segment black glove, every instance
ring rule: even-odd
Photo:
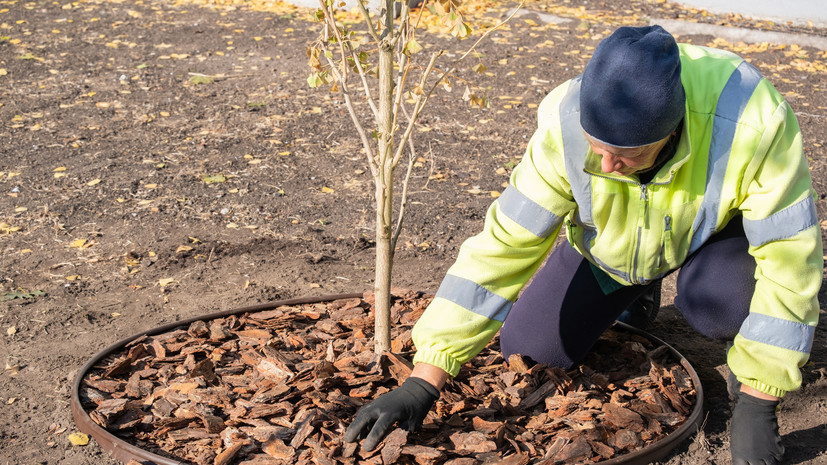
[[[363,445],[363,449],[368,451],[373,450],[388,433],[395,422],[400,421],[400,426],[412,432],[420,426],[433,404],[439,397],[439,391],[432,385],[421,378],[409,377],[401,386],[380,396],[372,402],[362,407],[358,412],[355,419],[345,431],[344,442],[351,442],[363,436],[364,430],[369,429],[368,433]]]
[[[739,391],[737,400],[733,411],[731,427],[731,443],[730,447],[733,465],[778,465],[784,453],[784,449],[779,433],[776,411],[779,401],[763,400]]]

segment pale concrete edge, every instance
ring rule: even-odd
[[[658,24],[677,37],[684,35],[690,36],[695,35],[705,35],[722,38],[731,42],[760,43],[765,42],[775,44],[784,44],[789,45],[796,44],[803,47],[810,47],[822,50],[827,50],[827,37],[802,34],[767,31],[743,28],[665,19],[650,19],[649,24]],[[526,9],[522,9],[516,13],[515,17],[521,17],[529,15],[537,16],[539,20],[547,24],[564,24],[575,20],[546,13]],[[502,16],[506,17],[514,13],[514,8]]]
[[[760,43],[764,42],[776,44],[796,44],[803,47],[810,47],[822,50],[827,50],[827,37],[815,36],[811,35],[758,30],[709,24],[663,19],[652,19],[649,24],[658,24],[675,36],[688,35],[707,35],[715,37],[719,37],[731,42]]]

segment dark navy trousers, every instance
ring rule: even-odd
[[[629,305],[645,292],[649,285],[626,286],[607,294],[603,292],[588,262],[568,244],[564,243],[554,249],[545,263],[513,306],[500,331],[500,345],[505,358],[516,353],[528,356],[536,362],[558,367],[567,368],[581,361],[601,335]],[[678,271],[675,304],[692,327],[705,336],[716,339],[733,339],[748,313],[755,285],[755,259],[748,254],[748,244],[740,219],[736,218],[723,230],[715,235],[685,261]]]

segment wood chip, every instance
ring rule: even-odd
[[[605,415],[605,419],[610,423],[621,429],[629,429],[636,432],[641,432],[644,428],[644,422],[642,416],[631,410],[613,403],[605,403],[603,406],[603,411]]]
[[[274,437],[263,444],[261,449],[268,455],[276,459],[287,461],[292,460],[295,454],[295,449],[292,447],[285,444],[283,440]]]
[[[529,371],[530,367],[522,355],[518,354],[512,354],[508,360],[508,365],[510,370],[517,373],[523,373]]]
[[[389,465],[395,463],[402,453],[402,447],[407,443],[408,431],[404,430],[400,428],[396,428],[384,438],[381,452],[381,456],[384,464]]]
[[[313,432],[313,427],[312,423],[318,414],[318,410],[314,409],[310,409],[306,414],[299,424],[296,429],[296,434],[290,444],[294,448],[300,447],[308,436]]]
[[[417,464],[422,465],[433,465],[446,456],[441,450],[431,447],[419,445],[405,445],[402,449],[402,454],[413,456]]]
[[[576,437],[569,443],[562,447],[560,451],[553,456],[554,462],[578,462],[590,458],[593,454],[592,449],[586,438],[582,435]]]
[[[473,431],[465,433],[458,432],[451,435],[450,439],[458,453],[463,454],[490,452],[496,450],[497,446],[493,441],[488,439],[487,435],[477,431]]]
[[[187,331],[189,335],[195,338],[199,338],[207,336],[209,333],[209,329],[205,321],[201,320],[198,320],[192,323],[191,323]]]
[[[214,465],[227,465],[233,460],[235,456],[241,449],[245,445],[240,442],[232,445],[224,450],[216,456],[214,461]]]

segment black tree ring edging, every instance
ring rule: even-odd
[[[173,322],[123,339],[111,345],[94,356],[81,368],[74,379],[71,396],[71,410],[73,418],[79,430],[96,440],[98,444],[114,458],[125,463],[133,459],[145,464],[166,465],[189,465],[189,462],[183,462],[158,455],[138,447],[112,434],[93,421],[82,405],[80,398],[81,382],[89,371],[101,360],[126,346],[131,342],[141,337],[157,335],[199,321],[207,321],[219,318],[274,309],[279,307],[328,302],[341,299],[362,298],[364,293],[350,293],[315,297],[297,298],[238,308]],[[644,465],[664,458],[685,439],[698,430],[702,420],[704,397],[700,379],[688,360],[672,347],[653,335],[617,321],[616,325],[622,330],[640,335],[650,340],[656,345],[665,346],[678,361],[691,377],[696,393],[695,403],[692,411],[685,421],[678,429],[658,440],[638,450],[599,463],[603,465]]]

